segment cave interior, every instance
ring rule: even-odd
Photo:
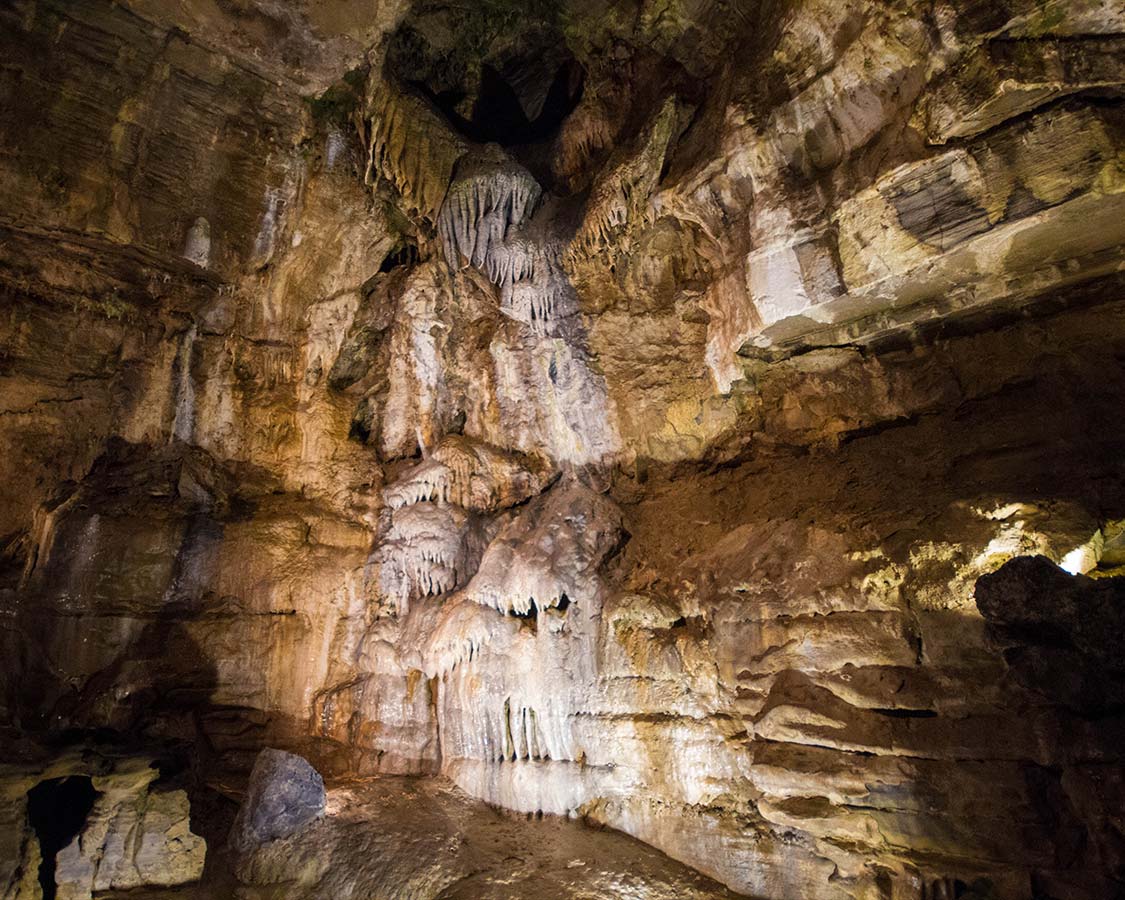
[[[589,898],[825,900],[1125,900],[1125,11],[1116,0],[10,0],[0,13],[0,900],[366,900],[585,900]]]

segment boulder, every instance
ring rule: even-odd
[[[981,577],[976,584],[975,597],[978,608],[986,620],[990,639],[1000,647],[1017,682],[1079,714],[1097,717],[1120,707],[1125,700],[1125,664],[1121,662],[1120,648],[1125,632],[1125,577],[1093,578],[1070,574],[1043,556],[1013,558],[995,572]]]
[[[265,843],[288,837],[300,831],[324,813],[326,801],[324,782],[320,774],[301,756],[275,749],[265,749],[258,755],[251,773],[247,794],[233,825],[230,838],[231,847],[240,852],[247,852]]]

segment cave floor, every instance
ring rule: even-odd
[[[723,886],[623,833],[553,816],[527,817],[498,811],[468,796],[443,778],[383,777],[329,784],[326,816],[298,835],[260,851],[251,867],[253,887],[235,881],[231,860],[214,833],[207,836],[211,848],[203,882],[179,888],[98,896],[145,900],[163,898],[265,900],[297,898],[439,900],[474,900],[634,898],[648,900],[685,900],[738,897]]]

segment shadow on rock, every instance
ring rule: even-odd
[[[992,574],[982,576],[976,583],[975,596],[978,608],[986,620],[990,639],[1003,648],[1004,657],[1018,683],[1084,717],[1096,717],[1125,711],[1125,658],[1120,651],[1125,639],[1125,577],[1090,578],[1070,575],[1044,556],[1014,558]]]

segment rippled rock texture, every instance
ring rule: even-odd
[[[238,796],[262,747],[297,751],[330,779],[442,775],[471,796],[514,813],[574,816],[628,833],[740,893],[769,898],[1102,898],[1125,891],[1122,671],[1116,655],[1125,549],[1125,105],[1125,12],[1107,1],[752,0],[190,2],[17,0],[0,12],[0,732],[27,760],[3,775],[10,837],[0,839],[0,896],[40,897],[28,792],[57,778],[98,778],[159,762],[122,808],[93,804],[75,829],[176,834],[176,850],[131,851],[91,882],[85,845],[56,854],[56,875],[95,892],[198,879],[225,797]],[[321,863],[362,857],[376,786],[330,800],[309,860],[274,848],[243,888],[288,897],[374,889],[363,873],[341,886]],[[682,871],[628,888],[613,867],[558,896],[677,896]],[[402,896],[439,851],[432,840],[402,840]],[[442,870],[463,896],[506,896],[494,867],[486,879]],[[467,805],[441,841],[481,814]],[[525,875],[554,885],[552,865]]]

